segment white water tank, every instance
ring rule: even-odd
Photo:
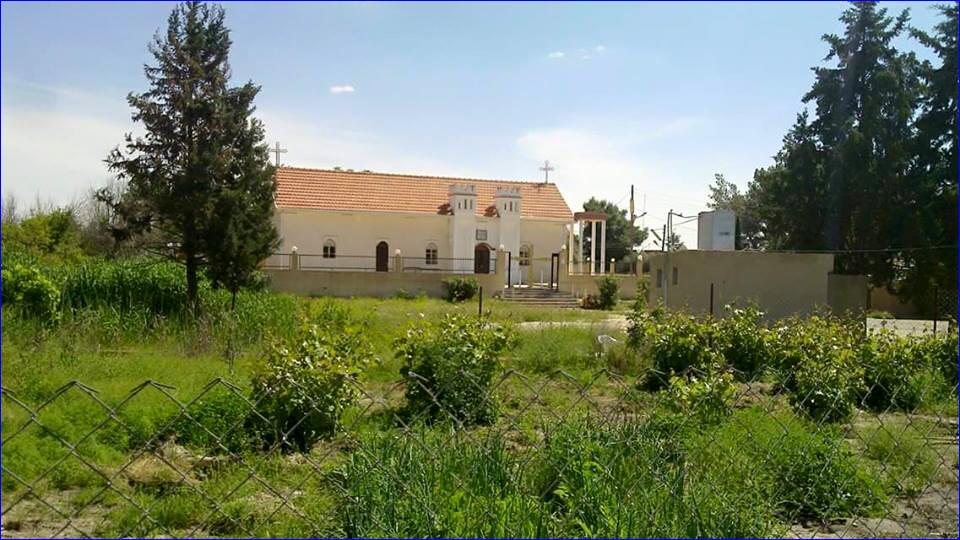
[[[698,213],[698,235],[697,246],[698,250],[734,251],[735,247],[736,231],[736,216],[734,212],[727,210],[713,210],[715,211],[702,212]]]

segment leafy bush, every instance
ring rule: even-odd
[[[896,317],[888,311],[880,310],[869,310],[864,313],[866,318],[885,319],[895,319]]]
[[[510,331],[501,326],[484,320],[458,315],[448,315],[436,323],[426,321],[408,330],[406,334],[395,341],[396,355],[404,361],[400,373],[405,379],[408,411],[415,416],[425,415],[429,419],[451,419],[464,425],[491,423],[497,414],[490,392],[493,377],[500,365],[500,355],[513,341]]]
[[[171,428],[171,434],[177,442],[185,446],[209,452],[227,452],[236,454],[252,450],[259,445],[256,431],[247,429],[252,405],[241,396],[229,390],[217,388],[211,391],[189,405],[182,414],[177,414]]]
[[[782,520],[789,522],[802,518],[833,518],[838,516],[871,515],[881,510],[886,501],[886,494],[881,479],[867,463],[858,458],[840,434],[831,429],[821,428],[786,411],[772,413],[758,407],[735,412],[733,417],[713,431],[705,433],[692,445],[691,460],[698,462],[715,463],[721,475],[718,480],[730,485],[734,492],[762,492],[763,499],[773,502]]]
[[[35,268],[18,263],[14,263],[11,267],[2,269],[2,303],[14,306],[27,317],[34,317],[46,323],[53,323],[59,320],[60,293],[54,283]]]
[[[288,342],[275,345],[267,358],[267,365],[253,379],[252,401],[260,400],[257,409],[267,421],[267,425],[253,417],[253,429],[262,430],[264,441],[268,444],[280,442],[286,447],[304,451],[321,438],[334,433],[345,408],[357,399],[357,391],[352,382],[372,360],[373,352],[363,335],[363,326],[331,317],[325,320],[302,324],[298,336]]]
[[[881,332],[872,336],[861,346],[862,365],[864,369],[863,393],[860,402],[872,410],[879,411],[893,410],[912,411],[918,407],[926,394],[935,390],[929,361],[921,342],[910,338],[899,337],[887,332]]]
[[[711,320],[701,321],[690,315],[679,313],[669,313],[656,309],[651,315],[638,317],[628,330],[630,343],[642,345],[643,349],[652,361],[652,371],[646,382],[648,388],[657,389],[665,387],[672,375],[685,373],[692,368],[703,370],[714,363],[722,363],[722,358],[718,351],[718,338],[715,326]]]
[[[958,335],[956,327],[950,332],[925,338],[919,345],[934,367],[939,370],[947,385],[955,392],[957,391],[958,381],[958,349]]]
[[[780,386],[790,391],[789,398],[793,406],[818,422],[832,422],[846,420],[853,411],[855,402],[861,393],[864,369],[860,361],[860,353],[857,346],[860,339],[852,327],[832,318],[816,316],[805,319],[788,321],[774,330],[776,369]]]
[[[454,302],[463,302],[471,299],[478,293],[479,285],[476,279],[472,278],[464,278],[456,277],[444,280],[443,284],[445,292],[444,297],[447,301]]]
[[[721,351],[728,364],[735,369],[735,375],[742,380],[753,380],[771,363],[771,348],[769,330],[761,324],[762,313],[754,306],[749,306],[745,308],[736,308],[728,305],[724,307],[729,316],[718,321],[718,331],[721,338]]]
[[[704,424],[717,424],[732,412],[736,391],[733,381],[733,375],[718,365],[714,365],[702,372],[690,372],[687,377],[677,376],[672,377],[669,382],[667,403],[670,408],[688,418],[692,418]]]
[[[615,277],[607,275],[597,280],[598,292],[598,303],[599,309],[606,310],[612,310],[616,305],[618,301],[619,286],[619,282]]]

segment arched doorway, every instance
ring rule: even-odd
[[[376,247],[376,272],[388,272],[389,254],[389,247],[387,242],[381,240]]]
[[[474,257],[474,274],[486,274],[490,272],[490,248],[485,244],[477,244],[475,248]]]

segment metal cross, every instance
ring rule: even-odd
[[[543,171],[545,176],[544,181],[544,183],[548,183],[549,176],[549,172],[555,170],[554,167],[550,167],[550,162],[546,159],[543,167],[539,168],[539,170]]]
[[[275,148],[268,151],[275,154],[275,166],[279,168],[279,158],[281,153],[287,153],[287,149],[282,149],[279,142],[275,142]]]

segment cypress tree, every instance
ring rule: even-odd
[[[166,32],[158,32],[149,48],[156,63],[143,68],[150,88],[142,93],[130,93],[127,101],[134,110],[132,119],[143,124],[145,135],[137,137],[127,133],[122,149],[113,149],[106,162],[128,188],[122,200],[111,200],[119,219],[117,235],[122,237],[153,230],[159,232],[163,245],[173,246],[165,253],[186,266],[188,301],[196,313],[199,307],[198,282],[200,269],[209,264],[212,278],[234,292],[247,281],[258,263],[277,245],[277,234],[272,221],[274,184],[261,122],[251,117],[259,87],[250,82],[238,87],[230,87],[231,72],[228,60],[231,42],[222,7],[191,1],[177,6],[169,17]]]

